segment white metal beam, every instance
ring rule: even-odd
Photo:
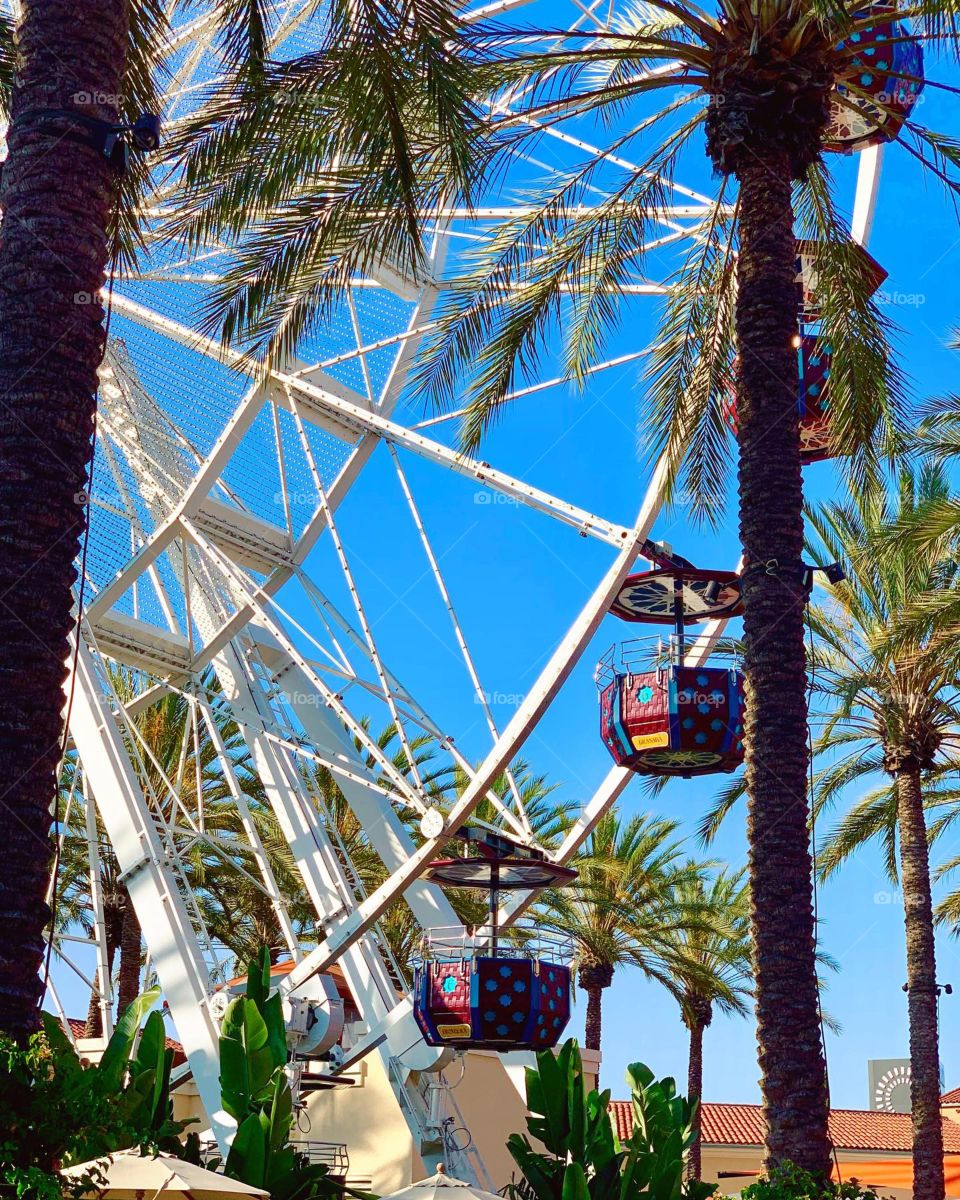
[[[175,877],[169,866],[111,709],[111,699],[100,686],[91,651],[82,638],[77,649],[77,664],[70,723],[71,735],[81,759],[84,775],[105,827],[143,931],[143,935],[182,1044],[190,1060],[200,1095],[221,1149],[226,1149],[237,1125],[221,1106],[219,1079],[219,1041],[217,1029],[208,1006],[208,975]]]

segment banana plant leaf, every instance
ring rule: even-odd
[[[120,1089],[136,1038],[144,1017],[159,999],[160,987],[154,987],[146,991],[131,1003],[121,1017],[104,1052],[97,1069],[105,1087]]]
[[[223,1108],[238,1121],[243,1121],[255,1103],[264,1096],[276,1069],[274,1055],[269,1042],[267,1027],[256,1005],[245,997],[237,997],[228,1007],[222,1021],[220,1043],[220,1077]]]

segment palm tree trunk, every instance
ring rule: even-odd
[[[943,1137],[940,1101],[939,1047],[935,953],[928,848],[919,767],[911,766],[897,772],[897,807],[900,838],[900,863],[905,915],[911,1075],[911,1098],[913,1137],[914,1200],[942,1200],[944,1193]]]
[[[693,1018],[689,1023],[689,1045],[687,1097],[690,1102],[696,1102],[696,1108],[692,1123],[694,1135],[688,1154],[685,1172],[687,1180],[699,1180],[701,1175],[701,1116],[700,1107],[702,1096],[703,1072],[703,1052],[704,1022]]]
[[[602,1002],[603,988],[596,984],[591,984],[585,988],[587,995],[587,1007],[585,1027],[585,1048],[592,1050],[599,1051],[601,1047],[602,1029]]]
[[[107,227],[117,182],[103,152],[83,143],[83,127],[64,117],[44,117],[43,110],[72,110],[113,121],[123,77],[127,31],[127,0],[25,0],[18,30],[19,66],[2,180],[3,236],[0,251],[0,571],[0,753],[8,786],[0,810],[0,844],[5,852],[0,887],[0,1030],[22,1039],[37,1026],[43,929],[50,917],[45,898],[51,855],[49,834],[56,779],[76,555],[87,514],[82,498],[90,452],[98,368],[103,352],[103,310],[98,298],[108,258]]]
[[[578,969],[578,984],[587,995],[587,1007],[584,1045],[588,1049],[600,1051],[602,1031],[602,992],[612,984],[614,969],[610,963],[582,962]]]
[[[142,938],[141,927],[129,894],[125,892],[126,899],[120,943],[120,962],[118,974],[118,1016],[122,1016],[128,1007],[140,995],[140,981],[142,950]]]
[[[114,886],[105,891],[103,900],[106,952],[108,972],[111,977],[122,934],[124,909],[122,891],[118,891]],[[88,1038],[99,1037],[104,1033],[100,1005],[100,989],[96,979],[90,997],[83,1037]]]
[[[99,982],[95,979],[90,995],[87,1015],[83,1035],[86,1039],[100,1037],[103,1032],[103,1025],[100,1004],[100,989]],[[112,976],[113,965],[116,957],[117,943],[108,940],[106,949],[108,970]]]
[[[794,339],[798,318],[790,164],[784,152],[752,157],[740,170],[740,249],[736,319],[740,363],[738,385],[740,533],[744,554],[744,667],[747,691],[745,734],[753,933],[756,951],[756,1002],[768,1164],[790,1161],[821,1176],[830,1171],[825,1070],[818,1006],[807,788],[808,757],[804,612],[806,598],[800,568],[803,545],[801,464],[797,405],[798,365]]]

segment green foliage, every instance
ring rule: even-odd
[[[280,994],[270,995],[270,961],[268,949],[264,948],[249,964],[245,995],[232,1000],[224,1016],[220,1033],[221,1097],[223,1107],[239,1124],[223,1168],[225,1174],[244,1183],[268,1190],[274,1200],[310,1200],[341,1195],[345,1189],[329,1176],[327,1166],[312,1164],[289,1143],[294,1117],[292,1096],[285,1070],[287,1055],[285,1028]]]
[[[673,1079],[655,1080],[648,1068],[639,1063],[629,1066],[626,1077],[632,1089],[635,1129],[631,1138],[621,1144],[615,1136],[608,1112],[610,1093],[585,1089],[581,1058],[576,1042],[571,1039],[555,1054],[551,1051],[537,1052],[536,1067],[526,1069],[528,1134],[512,1134],[507,1143],[523,1178],[509,1185],[510,1200],[704,1200],[714,1192],[713,1185],[683,1181],[684,1156],[694,1137],[692,1121],[696,1106],[677,1094]],[[545,1150],[533,1147],[531,1137],[542,1144]]]
[[[159,1012],[149,1013],[135,1052],[134,1046],[143,1017],[158,999],[160,989],[152,989],[137,999],[123,1015],[98,1065],[84,1066],[56,1018],[44,1012],[42,1031],[32,1036],[25,1048],[6,1038],[0,1039],[0,1188],[26,1200],[58,1200],[65,1194],[79,1194],[95,1181],[93,1173],[68,1183],[58,1175],[58,1168],[84,1162],[114,1151],[138,1145],[146,1150],[179,1150],[184,1124],[173,1121],[169,1085],[172,1051],[166,1048],[163,1021]]]
[[[716,1187],[699,1181],[682,1181],[684,1158],[696,1136],[693,1124],[697,1104],[677,1094],[675,1082],[670,1076],[658,1081],[648,1067],[640,1063],[628,1065],[626,1076],[631,1088],[635,1131],[627,1144],[630,1153],[644,1164],[642,1175],[649,1179],[642,1194],[664,1200],[670,1197],[682,1196],[697,1200],[712,1195]]]
[[[862,1187],[853,1179],[838,1184],[815,1176],[790,1163],[785,1163],[772,1170],[769,1175],[743,1188],[741,1194],[743,1200],[877,1200],[877,1193],[871,1189]]]
[[[677,823],[640,815],[626,820],[615,810],[603,815],[575,862],[579,875],[571,886],[546,891],[537,906],[537,917],[543,924],[572,938],[577,967],[608,966],[635,966],[673,991],[672,965],[673,951],[672,940],[697,923],[693,908],[676,903],[680,888],[696,879],[699,869],[695,863],[682,862]]]
[[[121,1086],[137,1033],[144,1016],[159,998],[159,988],[153,988],[138,997],[123,1014],[96,1069],[106,1086],[116,1088]],[[55,1026],[63,1037],[58,1023],[49,1017],[45,1022],[48,1036],[53,1036],[51,1030]]]

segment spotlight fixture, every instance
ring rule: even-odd
[[[131,149],[147,154],[158,149],[161,141],[162,122],[158,115],[142,113],[133,124],[116,123],[105,121],[74,108],[32,110],[23,114],[21,119],[39,118],[39,129],[59,138],[68,137],[85,143],[101,151],[115,169],[121,172],[127,168]],[[75,133],[65,132],[61,124],[54,124],[66,120],[79,127]]]
[[[704,600],[711,605],[715,604],[719,596],[721,584],[718,580],[709,580],[702,590],[702,595]]]
[[[847,578],[846,574],[842,566],[839,562],[838,561],[821,568],[827,579],[830,583],[835,585],[843,581]]]
[[[161,141],[162,123],[160,117],[154,114],[143,113],[136,120],[130,130],[135,148],[139,151],[144,153],[156,151],[159,147]]]

